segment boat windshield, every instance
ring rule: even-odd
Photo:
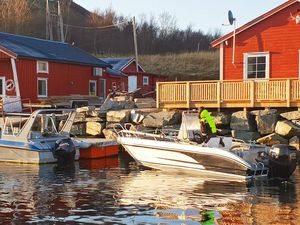
[[[34,118],[33,118],[29,115],[16,115],[6,116],[5,120],[1,134],[3,135],[1,136],[17,136],[25,126],[28,125],[29,120],[33,120],[29,131],[30,138],[39,138],[49,136],[54,136],[59,134],[58,130],[59,122],[59,121],[56,114],[52,113],[50,114],[39,114]],[[66,119],[68,116],[70,115],[66,115]]]
[[[196,133],[200,131],[200,126],[198,113],[196,112],[183,112],[182,115],[182,121],[179,132],[177,138],[180,140],[190,140],[194,138],[195,134]]]

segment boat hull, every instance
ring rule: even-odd
[[[147,167],[161,170],[178,171],[197,173],[205,178],[211,178],[215,180],[224,180],[224,179],[241,181],[250,178],[249,171],[251,170],[251,166],[241,158],[226,150],[215,148],[203,147],[196,145],[187,144],[163,141],[157,141],[135,138],[119,137],[118,141],[133,158],[140,164]]]
[[[40,164],[53,163],[57,162],[57,160],[53,155],[52,151],[50,150],[36,150],[24,148],[17,148],[14,146],[8,147],[10,146],[0,146],[0,161],[3,162],[19,163]],[[75,161],[79,159],[79,151],[80,150],[76,149],[75,157]]]

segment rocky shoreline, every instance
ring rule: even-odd
[[[139,105],[136,100],[130,100],[126,99],[118,100],[111,100],[104,110],[89,106],[77,109],[77,115],[72,128],[72,135],[77,136],[85,136],[104,137],[108,139],[115,139],[116,137],[113,128],[115,124],[119,124],[123,125],[127,123],[132,123],[137,125],[141,130],[152,130],[164,128],[168,128],[179,129],[181,121],[182,110],[167,111],[154,108],[143,107],[149,105],[143,103]],[[219,135],[229,136],[249,142],[252,141],[266,145],[283,144],[289,144],[300,150],[300,111],[293,111],[280,113],[275,109],[269,109],[267,110],[242,111],[230,112],[210,112],[215,119]]]

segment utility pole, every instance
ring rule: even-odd
[[[134,41],[135,54],[136,62],[136,69],[137,73],[139,71],[139,67],[138,54],[137,38],[136,27],[135,17],[133,17],[132,20],[133,31]]]
[[[50,14],[49,4],[49,0],[46,0],[46,39],[54,40],[53,39],[52,23],[51,12]]]
[[[65,42],[64,37],[63,22],[62,14],[61,12],[60,1],[56,2],[58,3],[58,16],[57,21],[58,19],[58,26],[57,24],[58,30],[58,37],[60,37],[60,41],[63,42]]]

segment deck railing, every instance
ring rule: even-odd
[[[159,82],[157,84],[157,108],[196,108],[202,106],[210,108],[233,108],[240,107],[244,108],[257,107],[300,107],[300,79],[272,79],[268,80],[255,80],[215,81],[205,81]]]

